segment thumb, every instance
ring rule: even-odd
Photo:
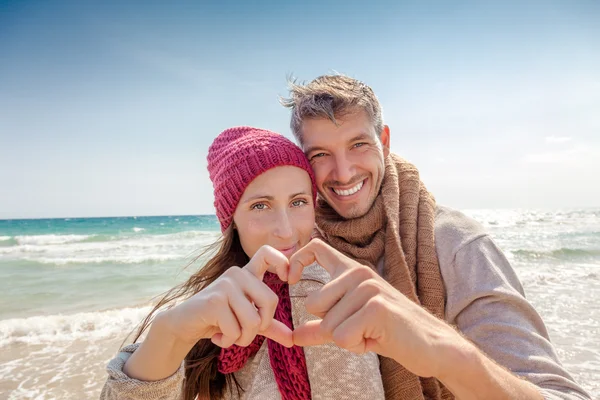
[[[332,338],[324,335],[321,330],[321,324],[322,320],[312,320],[314,321],[309,321],[302,325],[296,328],[293,333],[293,341],[295,345],[300,346],[313,346],[320,345],[332,342]]]
[[[281,322],[274,319],[267,329],[260,332],[260,334],[283,345],[284,346],[289,348],[294,345],[293,338],[293,333],[291,329]]]
[[[277,250],[267,245],[264,245],[256,252],[245,268],[259,279],[262,280],[266,271],[272,272],[277,274],[280,280],[287,281],[288,275],[289,263],[287,257]]]

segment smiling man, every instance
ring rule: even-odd
[[[384,124],[380,105],[371,88],[360,81],[341,75],[320,76],[306,85],[291,84],[289,98],[281,102],[292,110],[291,129],[313,166],[320,198],[317,209],[318,232],[322,240],[314,240],[291,258],[290,283],[298,280],[302,268],[316,261],[328,271],[332,281],[306,299],[306,308],[321,319],[297,328],[294,334],[294,343],[306,346],[332,342],[354,352],[374,351],[380,355],[380,366],[387,399],[590,399],[560,364],[541,318],[526,299],[520,282],[508,261],[480,225],[459,212],[438,205],[421,181],[416,167],[390,151],[390,128]]]

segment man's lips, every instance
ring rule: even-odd
[[[330,187],[331,190],[336,197],[343,200],[346,199],[352,199],[358,195],[362,191],[368,178],[364,178],[364,179],[351,186],[347,187]]]

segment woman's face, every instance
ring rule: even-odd
[[[289,258],[294,253],[309,242],[314,226],[315,220],[311,181],[307,172],[300,168],[292,166],[280,166],[268,170],[257,177],[248,185],[242,196],[233,216],[233,220],[238,233],[243,250],[251,258],[261,246],[268,245],[280,251]]]

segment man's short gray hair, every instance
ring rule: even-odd
[[[290,97],[280,99],[282,105],[292,110],[290,127],[297,141],[302,145],[302,122],[306,119],[327,118],[337,125],[336,118],[342,118],[350,113],[362,110],[366,112],[372,123],[377,137],[381,134],[383,127],[383,118],[381,106],[372,89],[361,81],[339,74],[334,75],[323,75],[306,84],[299,84],[293,79],[288,79]]]

